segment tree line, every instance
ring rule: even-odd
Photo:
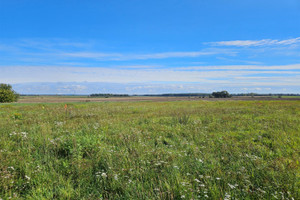
[[[233,96],[253,96],[251,97],[258,96],[279,96],[277,97],[286,96],[300,96],[300,94],[294,94],[290,93],[288,94],[280,93],[274,94],[270,93],[268,94],[246,93],[229,94],[229,92],[225,90],[223,91],[216,92],[210,93],[177,93],[155,94],[135,95],[123,94],[101,93],[97,93],[91,94],[87,97],[102,97],[106,98],[113,97],[119,97],[140,96],[155,96],[160,97],[158,96],[171,97],[196,97],[203,98],[207,97],[212,98],[230,98]],[[0,83],[0,103],[9,102],[15,102],[19,99],[20,95],[13,90],[11,85],[3,83]]]
[[[117,94],[103,93],[97,93],[89,95],[89,97],[106,97],[104,98],[113,97],[126,97],[130,96],[127,94]]]

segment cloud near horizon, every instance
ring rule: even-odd
[[[300,42],[300,37],[296,37],[298,38],[294,38],[283,40],[271,39],[253,40],[240,40],[226,41],[212,42],[206,43],[215,46],[232,46],[243,47],[247,47],[254,46],[252,47],[265,46],[271,46],[288,45],[299,44]]]
[[[13,83],[36,82],[66,82],[77,81],[100,82],[129,83],[136,82],[163,81],[168,82],[172,81],[179,82],[196,82],[220,79],[233,79],[237,76],[244,76],[245,78],[252,75],[258,76],[260,74],[267,74],[274,79],[276,79],[285,75],[293,75],[289,78],[300,75],[300,64],[295,64],[293,65],[270,66],[254,65],[243,65],[221,66],[194,66],[166,68],[161,68],[149,66],[144,66],[140,68],[127,66],[123,66],[123,68],[88,67],[74,67],[52,66],[1,66],[1,70],[0,79],[4,82]]]
[[[150,84],[157,83],[155,91],[159,92],[159,86],[165,89],[173,84],[180,85],[188,91],[187,85],[205,86],[210,88],[223,87],[223,89],[230,88],[236,88],[235,91],[242,92],[242,88],[248,87],[271,88],[269,91],[274,92],[279,91],[278,88],[281,87],[286,89],[290,88],[289,92],[299,92],[296,87],[300,85],[300,63],[294,65],[272,66],[241,65],[239,66],[203,66],[181,67],[169,69],[158,68],[154,68],[150,66],[138,69],[132,68],[123,69],[96,67],[82,67],[38,66],[31,67],[15,66],[11,66],[1,67],[0,81],[5,83],[26,85],[30,84],[35,85],[38,83],[64,83],[67,88],[75,84],[66,84],[72,82],[101,83],[109,85],[116,84],[126,85],[134,84],[136,88],[143,84],[145,90],[145,84]],[[87,86],[78,84],[77,90],[85,91]],[[178,91],[184,91],[178,87],[177,88]],[[201,88],[206,91],[205,87]],[[59,89],[64,91],[64,88]]]

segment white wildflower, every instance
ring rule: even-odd
[[[193,179],[197,182],[200,183],[201,181],[197,179]]]
[[[118,175],[116,175],[118,174],[114,175],[114,179],[117,180],[118,180]]]
[[[99,128],[99,123],[95,123],[93,127],[95,130]]]
[[[97,172],[95,173],[96,177],[100,177],[101,176],[101,172]]]
[[[237,184],[233,185],[232,185],[228,183],[228,185],[231,189],[235,189],[238,185]]]
[[[256,190],[262,193],[266,193],[267,192],[259,188]]]
[[[15,132],[13,132],[9,134],[10,136],[17,135],[17,133]]]
[[[227,193],[225,193],[225,197],[224,200],[230,200],[231,196]]]
[[[20,136],[24,139],[26,139],[28,134],[27,132],[23,132],[17,133],[18,132],[13,132],[8,135],[13,136]]]
[[[26,132],[21,132],[20,134],[23,138],[27,138],[28,133]]]
[[[107,174],[103,172],[101,175],[103,178],[107,178]]]
[[[8,169],[15,170],[13,166],[9,166]]]
[[[59,121],[55,121],[55,125],[57,126],[61,126],[65,123],[60,121]]]

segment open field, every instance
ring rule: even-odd
[[[108,102],[68,103],[65,111],[65,103],[28,103],[41,101],[21,99],[19,103],[0,105],[0,199],[160,199],[300,199],[300,101],[295,100],[251,101],[179,101],[155,102],[146,97],[142,101],[122,102]],[[47,102],[61,102],[55,100]]]
[[[110,101],[117,102],[121,102],[144,101],[154,101],[158,102],[171,101],[196,101],[200,100],[211,101],[237,100],[245,100],[249,101],[254,100],[290,100],[300,100],[300,96],[285,96],[281,98],[280,98],[273,96],[261,96],[253,97],[249,96],[241,97],[243,96],[221,99],[223,98],[211,98],[205,97],[207,98],[191,97],[170,97],[156,96],[158,97],[152,96],[141,96],[119,97],[112,97],[108,98],[100,97],[96,97],[90,98],[86,96],[21,96],[21,97],[18,102],[21,103],[52,103],[75,102],[106,102]]]

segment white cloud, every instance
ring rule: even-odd
[[[294,38],[285,40],[264,39],[260,40],[241,40],[227,41],[211,42],[206,44],[209,44],[215,46],[237,46],[241,47],[258,46],[262,46],[281,45],[291,45],[295,44],[300,43],[300,37],[296,37],[298,38]]]

